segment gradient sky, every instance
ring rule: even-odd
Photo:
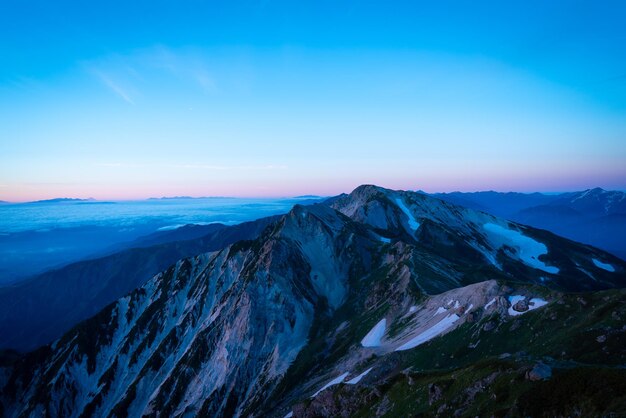
[[[4,0],[0,2],[0,200],[21,201],[63,196],[126,199],[168,195],[284,196],[302,194],[336,194],[366,182],[394,188],[434,191],[469,190],[565,191],[596,187],[626,190],[626,3],[618,1],[420,2],[268,1],[246,2],[152,1],[54,1]]]

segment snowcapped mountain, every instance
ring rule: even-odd
[[[584,369],[585,364],[623,364],[626,315],[625,292],[611,289],[626,287],[626,263],[606,252],[422,194],[362,186],[350,193],[313,206],[297,206],[254,238],[182,260],[80,324],[51,344],[0,367],[0,413],[7,417],[66,416],[372,416],[404,416],[426,410],[443,416],[471,414],[473,402],[490,383],[522,378],[521,390],[484,399],[489,408],[528,411],[516,401],[537,390],[554,366],[591,376],[595,369]],[[610,368],[611,378],[623,382],[624,374]],[[468,383],[462,389],[449,382],[460,378]],[[497,359],[485,366],[479,363],[487,359]]]
[[[585,218],[590,219],[616,215],[626,215],[626,193],[619,191],[607,191],[600,188],[596,188],[580,192],[570,193],[555,196],[545,204],[527,207],[520,210],[513,216],[516,218],[530,217],[538,215],[565,215],[580,220]]]
[[[529,194],[488,192],[462,193],[458,192],[437,194],[432,196],[467,207],[486,212],[527,225],[548,230],[562,236],[598,247],[626,259],[626,240],[622,237],[626,236],[626,193],[619,191],[607,191],[600,188],[595,188],[579,192],[546,195],[538,193]]]
[[[608,191],[601,188],[595,188],[582,191],[556,194],[501,192],[490,191],[482,192],[467,192],[437,193],[432,196],[463,206],[492,213],[497,216],[514,219],[517,214],[530,208],[543,207],[566,207],[584,216],[595,217],[616,214],[626,214],[626,193],[622,191]]]
[[[522,210],[532,207],[548,204],[562,196],[557,194],[528,193],[510,192],[483,191],[479,192],[463,192],[435,193],[430,195],[446,201],[462,206],[491,213],[494,215],[508,219],[512,219],[515,214]]]
[[[598,188],[580,192],[564,194],[547,204],[531,207],[521,210],[512,217],[515,221],[547,229],[556,233],[574,240],[591,244],[624,258],[626,258],[626,207],[626,193],[619,191],[608,191]]]
[[[567,206],[588,216],[598,216],[616,214],[626,214],[626,193],[619,191],[607,191],[600,188],[595,188],[584,191],[565,195],[561,198],[550,203],[550,205],[557,206]]]

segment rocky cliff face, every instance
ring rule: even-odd
[[[413,356],[436,343],[475,326],[494,329],[533,315],[563,299],[562,290],[599,290],[626,285],[625,263],[605,253],[549,234],[418,194],[362,186],[350,194],[324,204],[295,208],[253,240],[238,242],[221,250],[184,259],[65,334],[62,338],[0,370],[1,402],[3,416],[257,416],[294,414],[306,416],[333,415],[368,405],[382,393],[375,383],[361,386],[374,376],[387,380],[418,364]],[[352,407],[333,404],[326,398],[332,390],[364,387],[363,391],[349,396]],[[457,336],[465,345],[477,343],[474,337]],[[394,408],[382,404],[380,410],[379,415]]]
[[[276,216],[231,226],[214,227],[212,231],[200,237],[181,241],[167,242],[138,248],[144,244],[100,258],[78,262],[56,270],[49,271],[17,285],[0,289],[0,349],[11,349],[21,351],[30,351],[57,339],[79,322],[92,316],[111,303],[142,285],[156,274],[183,258],[223,248],[228,245],[241,240],[257,238],[267,226],[278,220]]]

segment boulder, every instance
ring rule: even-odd
[[[526,373],[526,378],[531,381],[536,381],[545,380],[549,379],[552,375],[552,371],[551,367],[541,362],[536,364],[533,368]]]

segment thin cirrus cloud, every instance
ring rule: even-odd
[[[231,170],[244,171],[254,171],[277,170],[285,170],[289,167],[285,165],[218,165],[194,164],[183,164],[181,165],[167,165],[171,168],[194,169],[210,170],[221,171]]]
[[[479,57],[453,56],[436,53],[322,51],[296,47],[273,50],[233,48],[172,48],[156,46],[81,62],[65,77],[49,81],[58,84],[53,108],[32,93],[32,106],[9,107],[0,128],[1,137],[24,139],[12,142],[1,167],[15,186],[1,189],[0,200],[21,200],[54,195],[133,198],[151,194],[230,195],[338,194],[365,182],[395,188],[418,188],[430,191],[465,189],[563,190],[595,186],[622,187],[624,176],[613,164],[626,152],[620,139],[624,122],[601,106],[570,90],[500,62]],[[27,190],[17,184],[28,179],[75,180],[75,184],[61,187],[35,186]],[[18,123],[20,112],[36,123]],[[600,176],[598,166],[611,168]]]
[[[226,165],[204,164],[147,164],[131,163],[109,162],[97,163],[96,166],[110,168],[149,168],[156,169],[160,168],[171,169],[195,169],[211,171],[226,171],[230,170],[243,171],[260,171],[283,170],[287,170],[289,166],[277,164],[257,165]]]
[[[197,51],[174,51],[161,45],[137,51],[124,55],[117,54],[103,57],[83,64],[86,71],[118,97],[133,106],[136,102],[135,98],[142,90],[153,91],[156,81],[169,85],[176,83],[189,84],[206,93],[216,92],[216,83],[215,78],[209,68],[207,55]]]
[[[211,92],[215,90],[216,86],[215,80],[208,67],[209,57],[197,51],[175,51],[164,46],[156,46],[158,47],[149,48],[137,54],[134,59],[137,64],[145,68],[157,68],[162,70],[168,74],[181,80],[187,80],[197,84],[200,87],[207,92]],[[126,59],[133,59],[133,56]]]
[[[115,80],[109,75],[99,70],[95,69],[91,69],[91,73],[105,86],[113,92],[113,93],[126,102],[132,105],[136,104],[128,90],[120,85],[120,83]]]

